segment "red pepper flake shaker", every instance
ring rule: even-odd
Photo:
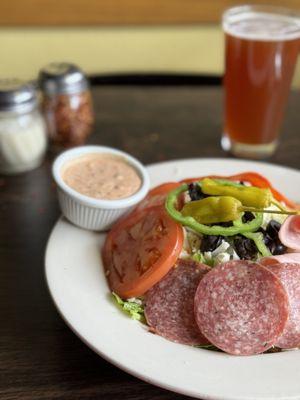
[[[39,74],[39,85],[43,95],[42,104],[42,108],[46,122],[50,140],[55,147],[61,148],[70,147],[84,144],[92,130],[94,122],[93,104],[88,81],[82,70],[73,64],[67,63],[51,63],[42,69]]]

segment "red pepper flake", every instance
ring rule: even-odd
[[[74,94],[59,94],[55,96],[45,96],[43,100],[42,107],[45,117],[50,138],[51,141],[56,145],[63,147],[69,147],[84,144],[87,138],[90,134],[94,123],[94,116],[92,104],[92,100],[90,91],[86,91]]]

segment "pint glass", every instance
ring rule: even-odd
[[[263,158],[272,155],[277,145],[291,83],[298,55],[300,39],[300,17],[289,10],[266,6],[242,6],[232,8],[224,13],[222,22],[225,35],[225,76],[224,81],[225,93],[224,128],[222,140],[222,147],[237,156],[255,158]]]

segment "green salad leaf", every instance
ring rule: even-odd
[[[199,262],[207,265],[211,267],[215,266],[214,265],[214,258],[208,259],[210,258],[206,258],[204,254],[200,251],[199,251],[195,253],[191,257],[193,261]]]
[[[112,295],[114,300],[122,311],[128,315],[133,319],[145,323],[144,308],[144,307],[140,299],[136,299],[126,300],[121,299],[116,293],[112,292]]]
[[[205,263],[206,260],[205,259],[204,254],[203,256],[202,252],[198,251],[191,256],[192,260],[200,263]]]

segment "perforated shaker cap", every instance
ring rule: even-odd
[[[39,85],[42,90],[47,94],[51,94],[51,95],[63,93],[77,93],[87,89],[88,87],[88,81],[82,70],[74,64],[62,62],[63,63],[51,63],[46,66],[40,71],[39,76]]]
[[[34,109],[37,105],[38,100],[37,97],[37,92],[34,84],[30,82],[25,82],[21,80],[12,78],[14,79],[0,79],[0,111],[9,111],[24,112],[28,112]]]

